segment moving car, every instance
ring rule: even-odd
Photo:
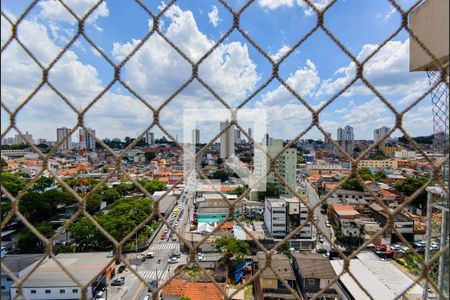
[[[175,264],[173,263],[178,263],[178,258],[174,257],[170,257],[168,260],[168,263]]]
[[[150,300],[151,298],[151,293],[146,293],[144,296],[143,300]]]
[[[147,257],[145,258],[154,258],[155,255],[154,252],[147,252],[145,256]]]
[[[125,282],[125,277],[120,277],[115,279],[111,282],[111,286],[123,286]]]
[[[326,222],[326,226],[329,227],[331,226],[328,220]]]

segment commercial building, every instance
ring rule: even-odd
[[[229,218],[230,208],[228,202],[224,200],[220,194],[204,194],[202,198],[196,199],[197,211],[197,220],[199,224],[204,223],[218,223],[223,221]],[[234,218],[240,218],[242,209],[241,205],[236,205],[234,211]],[[226,195],[227,199],[230,203],[236,202],[237,196],[235,195]]]
[[[231,156],[235,154],[235,130],[234,125],[221,134],[220,139],[220,156],[222,159],[226,159]],[[220,130],[222,131],[229,126],[230,122],[227,120],[224,122],[220,122]]]
[[[374,132],[374,143],[376,143],[381,140],[389,133],[390,129],[389,127],[383,126],[383,127],[375,129]]]
[[[93,137],[96,133],[94,129],[88,128],[87,129],[81,128],[79,131],[79,149],[81,150],[85,150],[92,151],[96,149],[96,142],[94,138]]]
[[[410,241],[414,241],[414,220],[410,218],[401,212],[397,212],[395,215],[394,227],[404,238]],[[389,217],[383,208],[379,205],[373,202],[369,207],[371,211],[371,217],[380,224],[381,227],[383,227],[387,224]],[[387,237],[391,236],[392,241],[398,241],[399,239],[395,232],[393,227],[392,232],[387,232]]]
[[[192,132],[192,144],[195,145],[200,144],[200,130],[198,129],[193,129]]]
[[[378,169],[397,169],[398,167],[398,161],[394,160],[360,160],[358,164],[358,168],[362,168],[364,167]]]
[[[24,277],[42,257],[42,254],[23,254],[13,255],[7,254],[4,256],[2,256],[1,261],[2,265],[8,268],[11,273],[16,277],[20,279],[20,278]],[[14,282],[12,278],[2,269],[1,274],[1,299],[10,299],[10,289]]]
[[[278,199],[266,198],[265,200],[264,221],[267,228],[274,238],[284,238],[286,235],[287,227],[286,229],[287,208],[286,202],[282,199]]]
[[[81,296],[81,287],[76,284],[60,267],[53,258],[49,258],[38,267],[28,278],[23,285],[22,291],[25,297],[30,300],[51,299],[79,299]],[[91,252],[89,253],[61,253],[56,256],[59,262],[84,286],[92,281],[87,290],[87,298],[90,300],[98,289],[107,285],[110,279],[115,273],[115,261],[111,262],[111,259],[106,252]],[[13,299],[18,292],[16,284],[13,284],[10,290],[10,295]]]
[[[296,276],[299,287],[304,299],[310,299],[313,295],[329,285],[337,276],[328,258],[316,253],[309,253],[305,254],[297,253],[293,253],[293,269]],[[336,284],[332,284],[329,288],[324,291],[321,296],[322,299],[339,299],[336,289]]]
[[[63,128],[57,128],[57,143],[63,141],[60,147],[59,146],[59,150],[66,151],[71,150],[72,148],[72,141],[70,133],[70,129],[65,127],[61,127]]]

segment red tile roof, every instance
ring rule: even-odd
[[[383,190],[385,189],[381,190],[377,193],[380,195],[386,197],[396,197],[397,195],[387,190]]]
[[[205,299],[214,300],[223,300],[224,296],[214,283],[206,282],[207,283],[199,282],[188,282],[184,280],[180,279],[173,279],[163,288],[162,292],[162,296],[186,296],[193,300],[201,300]],[[226,286],[223,284],[218,284],[223,288]]]

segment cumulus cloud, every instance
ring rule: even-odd
[[[72,24],[76,23],[76,20],[71,14],[59,1],[55,0],[40,1],[38,5],[42,8],[40,15],[50,20],[68,22]],[[64,3],[74,11],[78,17],[84,16],[98,1],[96,0],[66,0]],[[107,6],[105,2],[102,2],[91,14],[87,20],[87,22],[93,23],[100,17],[106,17],[110,14]]]
[[[298,6],[302,8],[305,15],[307,16],[311,16],[315,14],[315,13],[311,6],[304,1],[302,0],[258,0],[259,5],[263,7],[264,8],[272,10],[277,9],[281,7],[291,7]],[[329,0],[312,0],[310,1],[318,10],[322,10],[331,1]]]
[[[283,45],[275,54],[271,55],[271,58],[275,60],[276,61],[282,58],[291,48],[291,47],[287,45]]]
[[[130,60],[125,66],[124,71],[126,81],[140,94],[154,104],[159,104],[175,91],[179,86],[191,77],[191,66],[168,44],[159,36],[153,35]],[[259,78],[256,69],[256,64],[251,60],[247,45],[240,42],[224,42],[200,64],[199,74],[217,93],[230,103],[234,102],[246,96],[255,86]],[[191,11],[184,11],[178,5],[173,5],[164,15],[169,21],[165,34],[193,61],[198,61],[215,43],[199,30],[197,24]],[[125,43],[114,43],[112,54],[119,60],[128,54],[140,41],[135,40]],[[212,96],[203,88],[195,89],[191,87],[186,92],[196,96],[198,101]]]
[[[209,21],[214,27],[217,27],[218,24],[221,20],[219,15],[219,11],[217,7],[218,6],[213,5],[212,8],[212,10],[208,13]]]
[[[403,41],[390,41],[373,57],[364,65],[364,75],[383,95],[390,96],[399,96],[403,99],[402,103],[406,103],[412,99],[406,96],[414,93],[418,94],[425,89],[427,82],[426,77],[422,74],[409,72],[409,39]],[[355,77],[356,71],[356,66],[354,62],[351,63],[337,71],[334,76],[323,81],[319,90],[317,96],[328,95],[334,94],[350,82]],[[371,91],[361,82],[357,82],[343,95],[348,97],[358,95],[371,95]],[[368,57],[374,51],[379,47],[375,44],[366,44],[362,48],[357,58],[361,61]]]

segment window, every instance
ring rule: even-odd
[[[47,294],[50,294],[51,292],[51,290],[45,290],[46,295]]]
[[[32,294],[36,294],[36,290],[31,290],[30,293]]]
[[[72,293],[78,293],[78,289],[72,289]]]
[[[60,289],[59,292],[61,294],[65,294],[65,290],[64,289]]]
[[[315,279],[307,279],[307,284],[310,285],[314,285],[315,283]]]

